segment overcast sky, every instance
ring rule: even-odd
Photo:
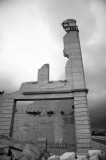
[[[76,19],[79,30],[81,45],[82,54],[84,66],[87,87],[89,90],[88,99],[90,111],[91,122],[93,126],[102,127],[106,127],[106,1],[104,0],[0,0],[0,91],[4,90],[6,92],[11,92],[16,91],[19,89],[22,82],[31,81],[37,81],[37,72],[40,67],[45,63],[50,63],[50,80],[65,80],[65,66],[67,59],[63,55],[63,36],[66,34],[61,25],[62,22],[67,19]]]

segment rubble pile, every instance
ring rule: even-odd
[[[78,155],[74,152],[67,152],[60,156],[56,155],[54,155],[45,149],[40,148],[36,145],[30,144],[24,144],[20,142],[20,143],[16,141],[10,137],[4,136],[5,135],[0,135],[0,160],[106,160],[106,154],[104,153],[100,150],[90,150],[89,149],[88,154],[84,155]]]

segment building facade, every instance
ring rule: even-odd
[[[27,82],[23,83],[18,91],[10,94],[5,94],[7,93],[0,94],[0,134],[8,135],[12,137],[18,141],[23,141],[27,143],[35,143],[41,138],[47,138],[48,150],[55,152],[63,153],[65,151],[75,151],[80,154],[87,153],[91,146],[91,136],[89,116],[87,98],[88,89],[86,89],[85,79],[81,52],[78,26],[76,25],[76,21],[72,19],[67,19],[69,20],[63,21],[62,25],[66,32],[65,36],[63,37],[64,47],[63,51],[64,55],[68,59],[66,64],[65,69],[66,80],[62,81],[49,81],[49,64],[44,64],[38,71],[38,82]]]

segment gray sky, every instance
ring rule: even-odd
[[[0,66],[0,91],[4,90],[6,92],[12,92],[18,90],[22,82],[31,81],[37,81],[37,72],[40,67],[45,63],[50,63],[50,80],[61,80],[65,79],[65,66],[67,59],[63,57],[63,37],[65,33],[61,25],[62,22],[67,19],[76,19],[79,30],[84,67],[87,86],[89,90],[88,99],[91,119],[91,123],[95,126],[99,127],[106,126],[106,1],[104,0],[40,0],[0,0]]]

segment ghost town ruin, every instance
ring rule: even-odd
[[[72,19],[67,19],[69,20],[63,21],[62,25],[66,32],[65,36],[63,37],[64,47],[63,53],[66,58],[67,56],[67,61],[65,69],[66,80],[62,81],[49,81],[49,64],[44,64],[38,71],[38,81],[30,82],[24,82],[18,91],[10,94],[0,92],[0,134],[12,138],[16,141],[20,142],[37,144],[43,141],[41,140],[46,140],[47,149],[51,152],[57,154],[57,153],[62,154],[65,152],[75,152],[79,154],[86,154],[91,147],[91,137],[89,116],[88,107],[87,96],[88,90],[86,88],[83,65],[80,45],[79,34],[78,26],[76,25],[76,21]],[[0,145],[3,145],[4,141],[1,141]],[[28,105],[27,102],[31,102]]]

